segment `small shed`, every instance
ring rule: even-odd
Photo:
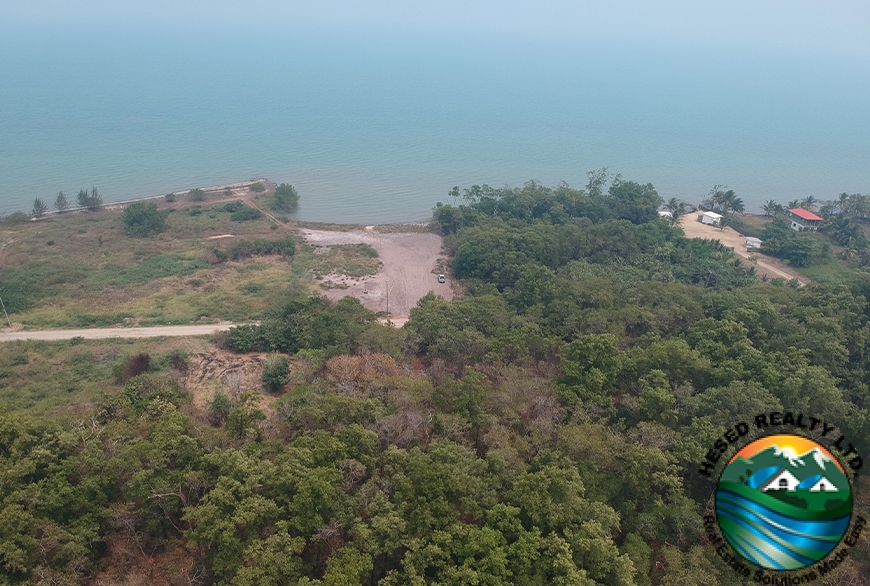
[[[657,215],[658,213],[658,217],[663,218],[672,218],[673,216],[671,212],[667,210],[658,210]]]
[[[717,226],[721,224],[722,219],[722,215],[716,213],[711,211],[706,211],[698,216],[698,220],[704,224]]]
[[[747,237],[745,240],[745,246],[748,251],[756,251],[762,249],[762,242],[760,239],[753,237]]]

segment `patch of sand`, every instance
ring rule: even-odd
[[[441,237],[431,233],[383,233],[372,230],[359,230],[344,232],[304,229],[299,231],[309,245],[326,246],[352,244],[368,244],[378,252],[382,267],[376,275],[357,279],[339,275],[330,275],[324,278],[337,283],[347,284],[347,289],[329,289],[324,294],[333,301],[348,296],[356,297],[368,308],[376,312],[387,311],[393,324],[399,327],[405,323],[417,301],[431,291],[449,300],[454,296],[449,283],[437,283],[438,265],[444,262]]]
[[[225,234],[223,235],[217,235],[208,237],[207,240],[221,239],[230,238],[234,238],[235,236],[231,234]]]
[[[785,278],[786,280],[797,279],[801,285],[807,285],[810,281],[779,260],[756,251],[748,251],[745,246],[745,237],[727,225],[724,229],[702,223],[697,220],[697,213],[687,213],[681,217],[679,224],[688,238],[699,238],[717,240],[734,251],[740,257],[747,260],[750,266],[753,266],[748,257],[754,256],[758,258],[755,268],[758,276],[766,275],[772,279],[779,277]]]

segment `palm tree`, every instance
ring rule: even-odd
[[[815,212],[815,204],[818,203],[818,200],[812,196],[807,196],[801,203],[800,207],[809,211]]]
[[[801,202],[798,200],[793,200],[787,203],[787,207],[788,209],[792,209],[801,207]]]
[[[846,192],[839,194],[838,200],[835,200],[835,204],[838,210],[842,213],[846,214],[851,206],[850,196]]]
[[[773,200],[769,200],[762,206],[762,210],[765,212],[765,216],[774,216],[778,210],[782,206]]]
[[[706,204],[713,210],[721,209],[721,204],[725,194],[725,190],[729,186],[720,184],[715,184],[708,194],[708,198],[702,201],[702,203]]]
[[[669,220],[672,226],[676,225],[679,221],[680,217],[686,213],[685,203],[678,199],[672,196],[664,206],[666,210],[670,212],[670,216]]]
[[[857,259],[859,256],[859,251],[854,248],[850,248],[846,247],[838,255],[842,260],[846,260],[848,261]]]

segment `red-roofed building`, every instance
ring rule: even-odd
[[[817,215],[802,208],[795,208],[787,210],[791,221],[791,228],[796,231],[816,231],[822,223],[824,219]]]

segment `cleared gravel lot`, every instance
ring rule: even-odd
[[[360,300],[364,306],[374,311],[388,311],[392,322],[398,326],[403,325],[419,299],[431,291],[449,300],[453,298],[450,282],[438,283],[439,262],[445,261],[442,251],[442,237],[431,233],[382,233],[370,228],[344,232],[304,229],[299,231],[308,244],[320,246],[327,246],[349,244],[368,244],[376,250],[383,265],[380,271],[374,276],[355,279],[339,275],[330,275],[324,278],[348,288],[328,289],[324,295],[336,301],[346,296],[353,296]]]

